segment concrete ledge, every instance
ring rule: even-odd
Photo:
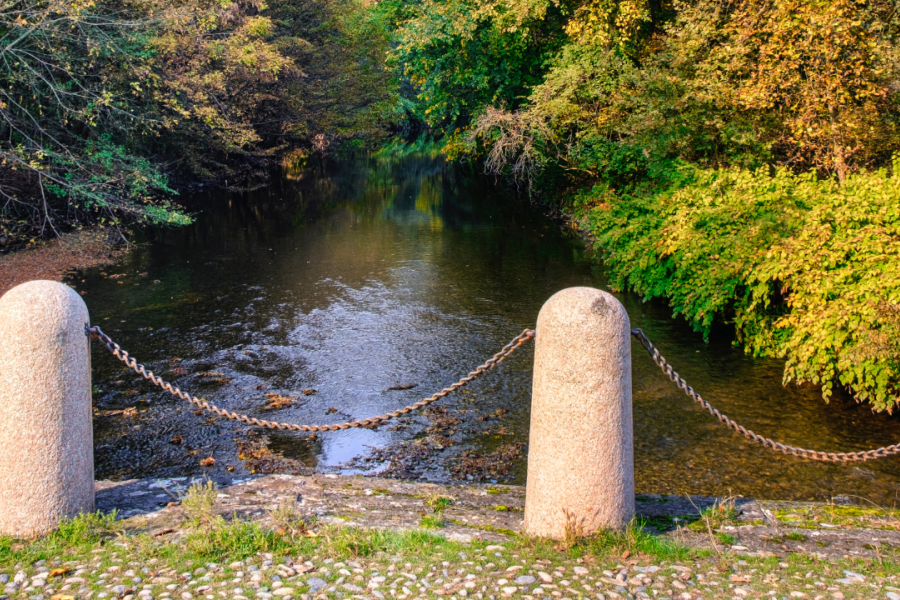
[[[237,517],[271,524],[270,511],[288,502],[303,516],[322,524],[397,529],[419,528],[421,516],[433,513],[424,501],[436,495],[449,496],[453,502],[444,513],[446,527],[431,531],[463,542],[477,539],[502,542],[518,535],[522,527],[525,487],[481,484],[451,485],[406,482],[392,479],[317,474],[312,476],[270,475],[243,481],[222,482],[215,512],[226,518]],[[636,501],[637,516],[645,521],[645,530],[694,547],[713,548],[713,539],[718,550],[758,556],[784,556],[789,553],[809,553],[823,558],[874,557],[888,546],[900,549],[900,523],[889,517],[873,518],[873,513],[840,518],[838,525],[828,525],[826,517],[833,506],[815,503],[736,499],[736,518],[717,529],[735,540],[726,544],[709,533],[702,522],[699,528],[687,527],[698,520],[698,515],[721,498],[638,495]],[[106,513],[118,509],[122,517],[121,526],[129,533],[147,532],[152,535],[181,536],[186,517],[177,500],[196,479],[181,478],[161,480],[132,480],[120,482],[97,482],[97,507]]]

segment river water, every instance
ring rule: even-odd
[[[81,273],[69,283],[84,294],[93,322],[161,376],[223,407],[260,417],[298,423],[332,423],[384,413],[415,401],[455,381],[534,322],[544,300],[569,285],[608,288],[603,269],[585,252],[584,244],[526,202],[506,194],[484,178],[460,173],[432,155],[401,156],[366,156],[320,164],[285,175],[261,190],[242,194],[213,190],[183,200],[198,217],[190,228],[150,230],[118,266]],[[243,477],[251,469],[300,468],[430,479],[524,482],[533,348],[529,345],[465,391],[440,402],[441,409],[379,427],[308,435],[260,430],[203,415],[127,372],[95,342],[93,353],[97,476],[113,478],[207,474],[218,478]],[[635,464],[637,492],[750,496],[777,499],[862,498],[883,505],[897,504],[900,461],[893,459],[843,466],[807,462],[755,446],[718,424],[673,386],[636,343],[633,347]],[[733,331],[723,325],[707,343],[663,303],[646,303],[628,293],[617,295],[629,312],[632,325],[643,329],[686,380],[717,408],[752,430],[788,444],[833,451],[866,449],[900,441],[900,419],[877,414],[839,394],[827,405],[816,388],[781,385],[781,361],[753,359],[732,347]],[[266,411],[274,397],[270,393],[293,398],[293,406]],[[200,466],[200,460],[213,457],[215,466]]]

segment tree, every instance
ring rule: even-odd
[[[417,116],[430,126],[451,131],[458,127],[466,127],[475,113],[490,104],[513,108],[521,104],[529,88],[540,81],[543,64],[562,41],[562,12],[558,4],[543,0],[425,0],[410,7],[411,16],[399,25],[397,46],[392,52],[392,59],[400,73],[414,88],[414,101],[411,107]]]
[[[388,38],[378,11],[361,2],[324,0],[297,3],[275,0],[270,8],[258,0],[76,0],[0,0],[0,227],[43,232],[79,222],[130,220],[184,224],[191,219],[171,204],[170,173],[221,181],[256,174],[266,176],[280,153],[317,136],[330,139],[374,134],[391,101],[390,77],[383,67]]]

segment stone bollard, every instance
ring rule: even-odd
[[[0,534],[24,537],[41,535],[56,529],[61,518],[94,511],[94,483],[89,339],[83,329],[89,321],[88,311],[81,297],[68,286],[53,281],[32,281],[13,288],[0,298]]]
[[[611,294],[591,288],[579,287],[562,290],[548,300],[540,311],[537,327],[524,523],[524,532],[532,536],[562,539],[570,535],[585,535],[605,528],[623,529],[634,516],[634,491],[630,322],[624,307]]]

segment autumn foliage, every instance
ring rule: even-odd
[[[414,88],[413,107],[424,121],[447,131],[452,155],[483,158],[490,173],[504,175],[532,196],[558,202],[594,233],[615,287],[670,301],[673,310],[708,336],[714,322],[724,320],[734,325],[736,341],[752,354],[785,359],[785,381],[820,383],[827,399],[837,384],[877,410],[893,410],[900,400],[900,204],[900,52],[900,18],[894,2],[878,0],[494,0],[469,9],[468,0],[421,1],[401,25],[395,57]]]

